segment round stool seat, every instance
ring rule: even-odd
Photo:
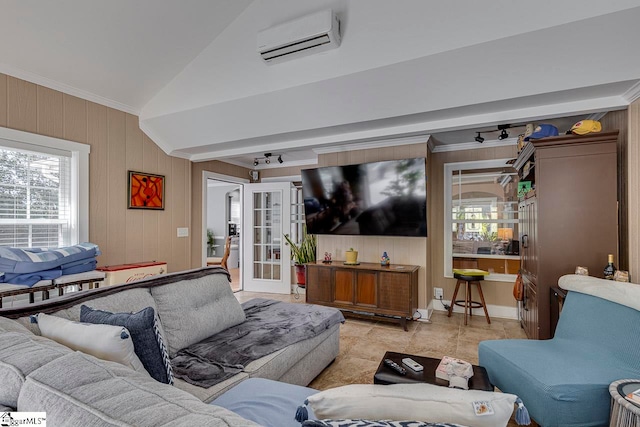
[[[479,281],[484,280],[484,275],[473,276],[454,273],[454,278],[465,281]]]

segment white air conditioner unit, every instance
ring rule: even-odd
[[[325,10],[260,31],[257,37],[257,49],[264,61],[269,64],[275,63],[336,48],[340,45],[341,40],[340,27],[340,22],[332,10]]]

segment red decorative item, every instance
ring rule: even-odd
[[[306,284],[305,275],[306,270],[305,265],[295,265],[295,267],[297,283],[300,287],[305,287]]]

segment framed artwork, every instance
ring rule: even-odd
[[[164,210],[165,177],[162,175],[158,175],[132,171],[128,171],[128,209],[143,209]]]

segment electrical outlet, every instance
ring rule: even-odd
[[[443,297],[443,288],[434,288],[434,298],[437,299],[442,299]]]

